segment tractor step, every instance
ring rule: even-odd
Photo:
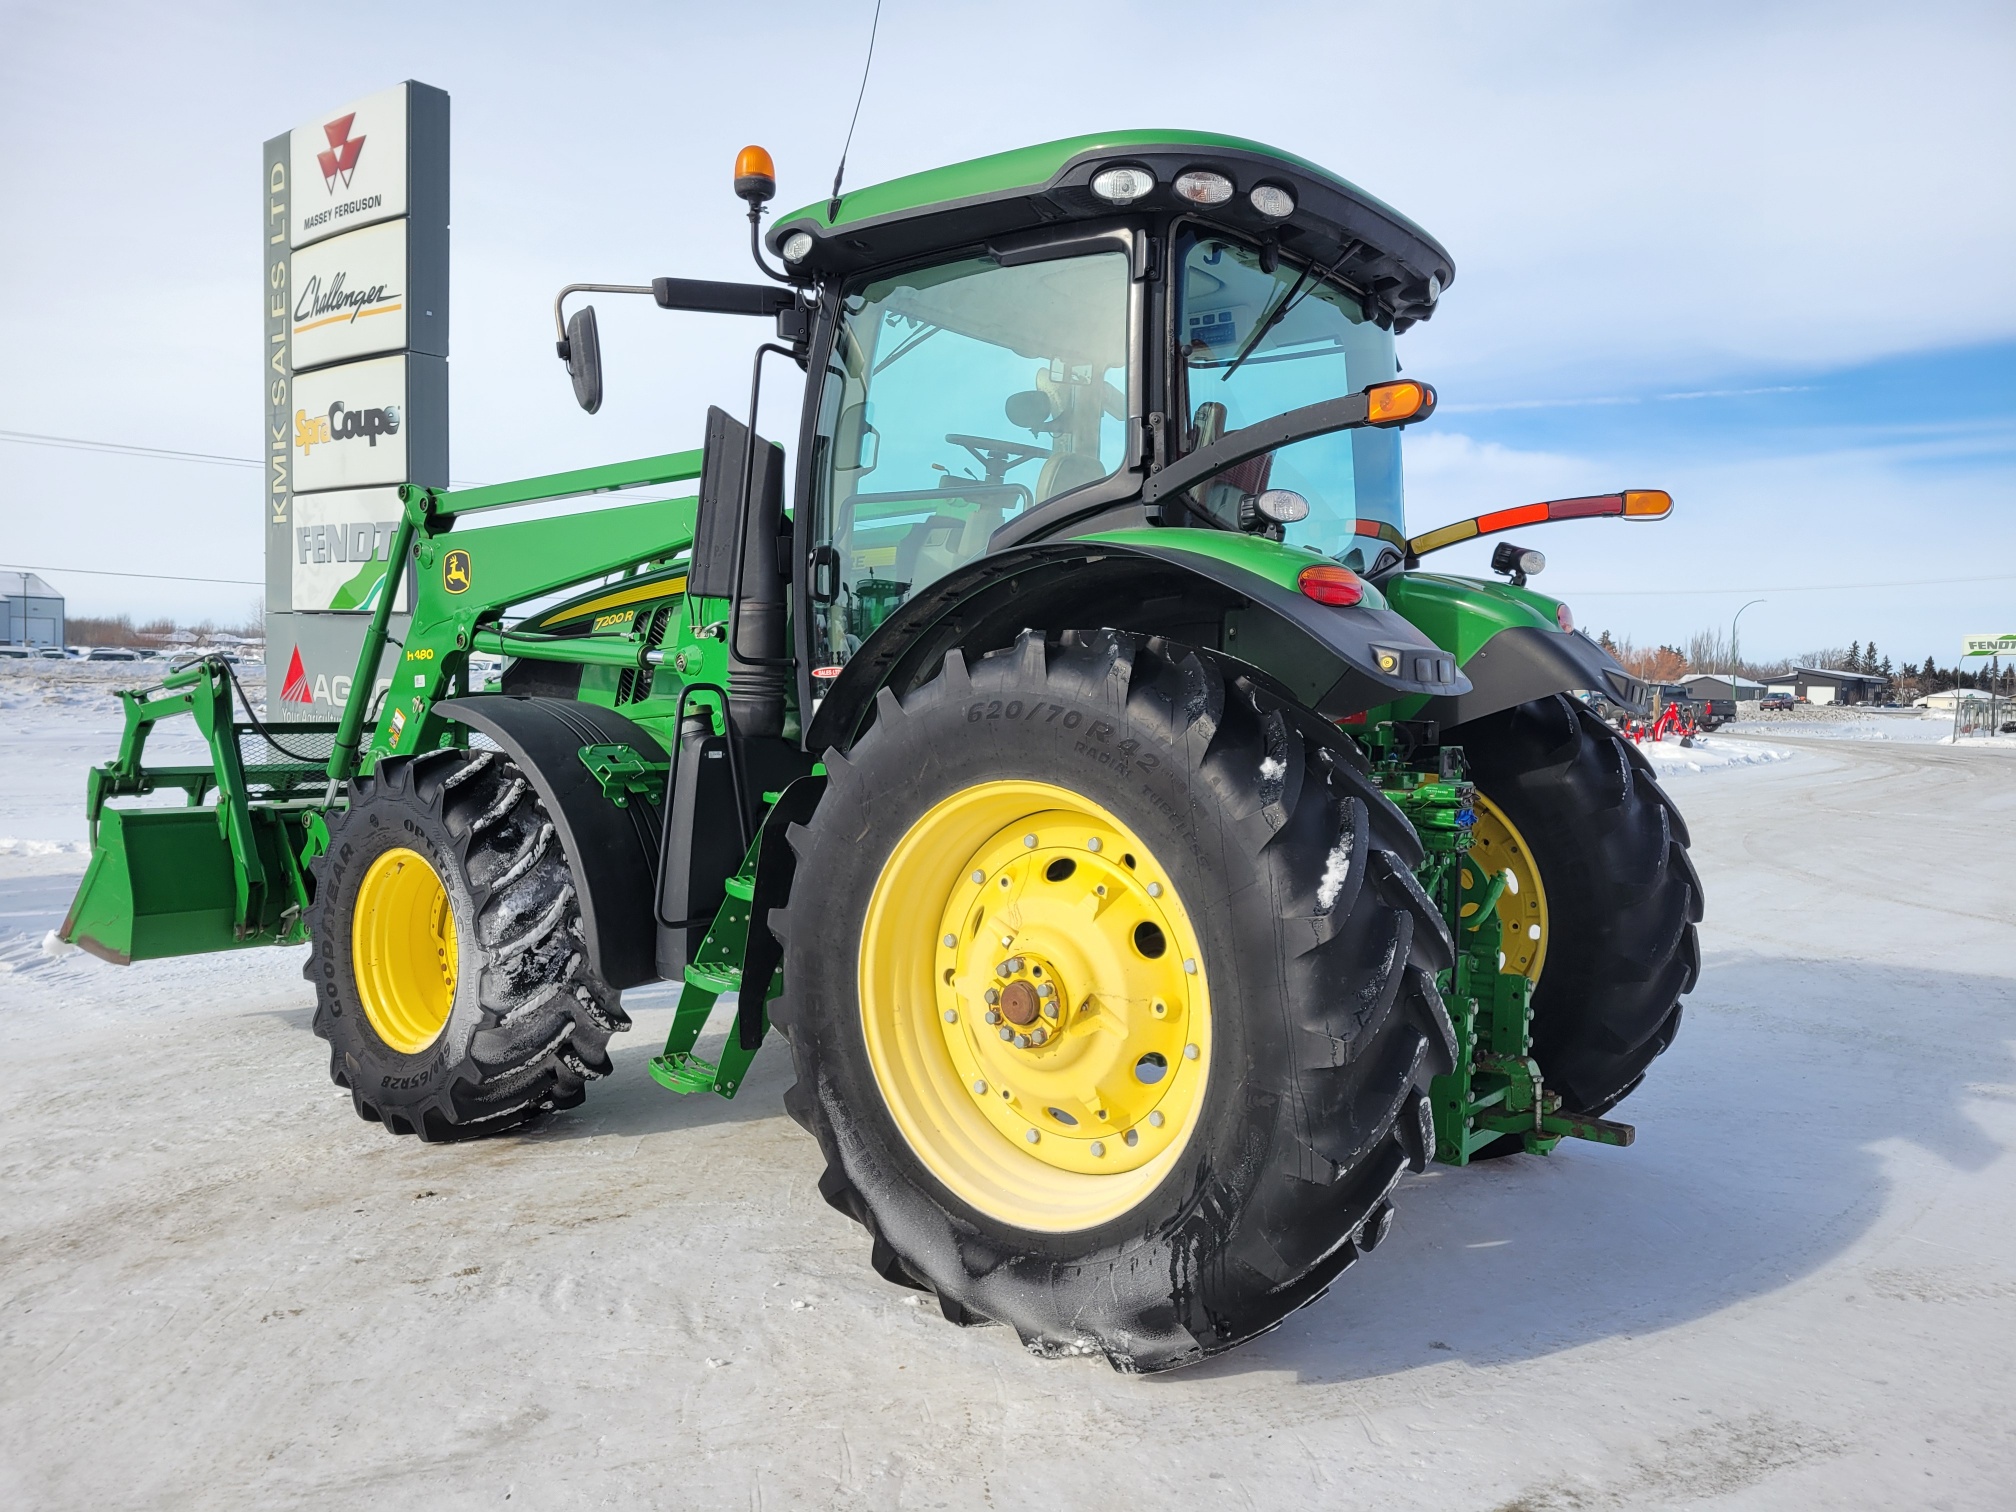
[[[653,1058],[648,1064],[649,1073],[659,1084],[673,1091],[684,1094],[706,1091],[714,1089],[719,1068],[714,1064],[690,1052],[672,1052]]]

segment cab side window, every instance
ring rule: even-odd
[[[815,663],[841,664],[908,595],[984,551],[994,531],[1026,511],[1107,478],[1124,464],[1128,408],[1129,258],[1117,250],[1005,267],[985,256],[897,274],[849,290],[824,382],[816,444]]]

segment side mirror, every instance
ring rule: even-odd
[[[841,470],[866,472],[874,469],[879,459],[879,433],[868,420],[866,402],[858,402],[842,410],[835,434],[835,466]]]
[[[1038,433],[1055,417],[1051,397],[1040,390],[1027,390],[1010,394],[1004,403],[1005,416],[1012,426]]]
[[[567,322],[567,338],[563,354],[576,398],[582,409],[591,414],[598,412],[602,398],[602,375],[599,354],[599,341],[594,306],[584,306],[573,314]]]

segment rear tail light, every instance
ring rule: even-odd
[[[1300,572],[1298,586],[1303,595],[1316,602],[1334,606],[1358,605],[1364,598],[1364,584],[1357,574],[1345,567],[1334,565],[1313,565]]]

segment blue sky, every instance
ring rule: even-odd
[[[1769,588],[1744,621],[1744,649],[1761,657],[1872,637],[1899,656],[1950,658],[1961,634],[2016,624],[2016,15],[2007,4],[1456,4],[1304,6],[890,0],[848,176],[856,184],[1046,137],[1158,123],[1252,135],[1328,164],[1418,220],[1451,248],[1459,273],[1436,318],[1401,341],[1407,371],[1437,383],[1444,409],[1408,438],[1409,505],[1417,527],[1519,501],[1622,485],[1670,487],[1680,508],[1662,525],[1575,524],[1534,536],[1580,619],[1650,641],[1683,638]],[[406,76],[441,85],[454,97],[453,475],[483,481],[692,444],[704,408],[745,388],[749,325],[616,307],[603,311],[610,400],[593,419],[574,410],[551,348],[550,297],[567,281],[747,276],[742,220],[726,186],[734,150],[760,140],[777,153],[787,205],[824,194],[857,80],[869,4],[516,6],[350,4],[326,17],[275,5],[0,3],[0,203],[1,429],[251,457],[258,447],[258,152],[265,137]],[[257,472],[0,443],[0,561],[257,579]],[[55,575],[76,611],[243,615],[256,589]],[[796,398],[776,385],[765,429],[788,434]]]

